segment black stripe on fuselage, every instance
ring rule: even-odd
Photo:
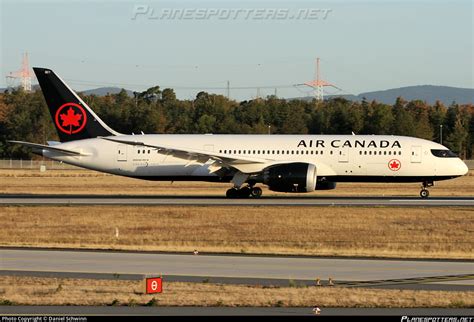
[[[318,181],[324,178],[324,181],[333,182],[356,182],[378,183],[376,182],[385,183],[406,183],[439,181],[452,179],[460,176],[356,176],[350,175],[352,176],[326,176],[318,177]],[[144,180],[157,181],[195,181],[228,183],[232,180],[232,176],[219,177],[217,176],[131,176],[131,177]]]
[[[439,181],[451,179],[455,178],[460,176],[354,176],[328,176],[324,177],[326,181],[335,182],[356,182],[378,183],[376,182],[385,183],[403,183],[424,182]],[[321,177],[318,177],[318,181]]]

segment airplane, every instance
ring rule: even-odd
[[[49,141],[48,145],[19,141],[9,141],[32,148],[33,152],[51,159],[84,168],[117,175],[147,180],[168,181],[198,181],[231,183],[232,187],[225,192],[228,198],[262,197],[262,190],[257,184],[267,185],[271,191],[298,193],[335,189],[338,182],[421,183],[420,197],[425,198],[429,196],[429,188],[437,181],[450,179],[465,175],[468,171],[466,164],[454,153],[441,144],[418,138],[403,136],[379,135],[279,135],[152,134],[126,135],[112,130],[61,78],[48,68],[33,68],[43,93],[59,137],[60,142]]]

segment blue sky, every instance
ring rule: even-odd
[[[0,87],[6,87],[5,74],[19,68],[23,51],[29,51],[31,66],[51,67],[77,90],[116,85],[135,90],[143,90],[150,86],[175,87],[179,97],[186,99],[193,98],[200,88],[222,94],[227,83],[242,89],[231,89],[231,98],[248,99],[256,96],[258,86],[262,95],[273,94],[276,86],[279,97],[304,96],[309,92],[307,88],[293,86],[314,78],[314,61],[317,56],[321,57],[322,78],[335,84],[347,93],[355,93],[413,85],[430,84],[473,88],[473,2],[464,0],[446,1],[310,1],[141,1],[36,1],[0,0],[1,28]],[[198,9],[284,9],[291,13],[306,9],[329,9],[326,19],[244,19],[241,15],[236,19],[150,19],[151,11],[156,15],[168,10],[179,8]],[[146,14],[140,14],[132,19],[138,7],[147,8]],[[328,93],[337,93],[335,89],[328,89]]]

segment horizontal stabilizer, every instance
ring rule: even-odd
[[[61,153],[71,155],[84,156],[90,154],[86,154],[79,152],[67,149],[51,146],[34,143],[21,141],[16,141],[10,140],[7,142],[18,144],[29,147],[34,149],[47,150]]]

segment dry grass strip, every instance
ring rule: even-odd
[[[145,281],[72,279],[21,277],[0,276],[0,304],[31,305],[132,305],[187,306],[250,306],[265,307],[276,306],[309,307],[316,305],[323,307],[474,307],[474,292],[402,290],[365,289],[330,287],[271,287],[198,283],[164,282],[163,293],[152,295],[144,294]]]
[[[263,206],[241,207],[165,206],[154,207],[108,206],[39,206],[35,207],[3,206],[0,210],[0,245],[7,246],[58,247],[160,251],[178,251],[191,252],[195,249],[205,252],[258,253],[285,254],[427,258],[473,258],[474,209],[470,207],[434,208],[399,208],[317,207],[281,207]]]

